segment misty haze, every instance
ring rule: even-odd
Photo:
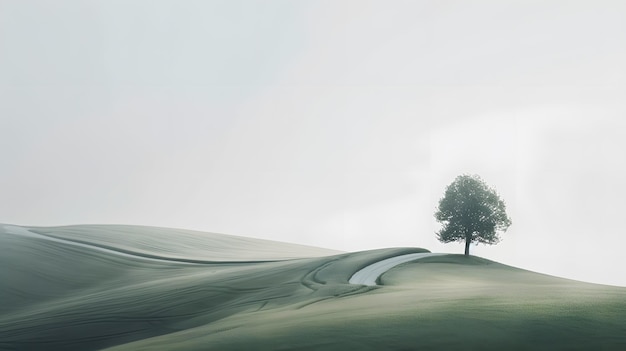
[[[626,350],[626,239],[622,224],[626,194],[626,3],[621,1],[353,1],[173,1],[169,0],[77,1],[0,1],[0,350],[411,350],[415,349],[546,350]]]

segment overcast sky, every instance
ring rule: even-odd
[[[0,222],[21,225],[55,225],[89,223],[120,223],[185,228],[301,243],[349,251],[398,246],[417,246],[440,252],[462,252],[462,245],[437,243],[433,214],[447,184],[461,173],[479,174],[503,196],[513,223],[500,245],[472,247],[472,253],[531,270],[587,281],[626,286],[626,233],[623,223],[626,213],[626,1],[439,1],[147,1],[0,1]]]

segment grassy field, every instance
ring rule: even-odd
[[[94,249],[12,233],[0,227],[0,350],[173,350],[343,350],[353,348],[369,350],[532,350],[626,350],[626,289],[572,281],[522,270],[475,257],[452,255],[425,258],[393,268],[380,278],[381,287],[369,287],[348,284],[349,277],[359,269],[379,260],[401,254],[427,251],[422,249],[400,248],[347,253],[224,235],[144,227],[112,226],[80,226],[31,229],[38,233],[94,245]],[[118,256],[114,250],[130,253],[136,252],[139,256]],[[141,256],[161,257],[165,260],[148,260]],[[97,250],[104,247],[114,251]]]

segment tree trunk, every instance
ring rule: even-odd
[[[471,240],[471,236],[466,236],[465,247],[465,256],[469,256],[469,249]]]

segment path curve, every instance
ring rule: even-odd
[[[393,257],[379,261],[365,267],[353,274],[349,281],[350,284],[358,284],[372,286],[377,285],[376,280],[383,274],[392,268],[403,263],[404,263],[427,257],[446,255],[445,253],[414,253],[412,254],[407,254]]]

